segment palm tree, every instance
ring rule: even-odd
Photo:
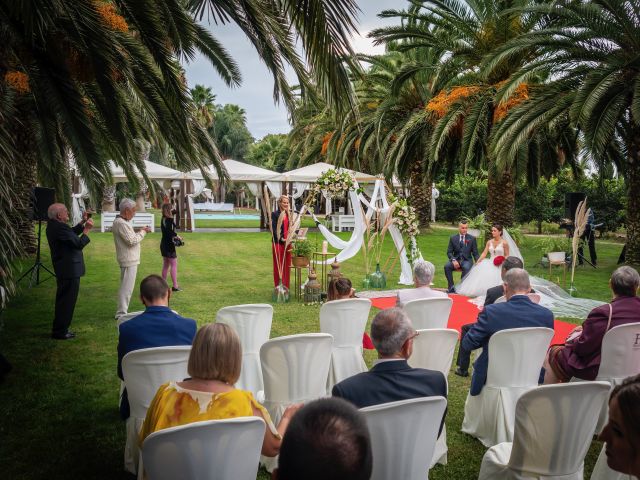
[[[196,83],[195,87],[191,91],[191,97],[196,108],[196,115],[199,122],[206,129],[210,128],[213,124],[214,119],[215,101],[216,96],[212,92],[210,87],[205,87]]]
[[[144,140],[156,145],[166,142],[173,152],[178,166],[187,169],[212,163],[221,168],[216,147],[204,128],[197,122],[178,60],[192,58],[199,50],[229,86],[237,85],[241,79],[236,65],[219,42],[193,19],[209,9],[215,20],[236,22],[247,34],[276,79],[274,95],[288,102],[291,96],[284,77],[284,63],[291,64],[304,86],[310,77],[316,79],[337,106],[350,105],[349,83],[344,64],[350,52],[349,34],[354,31],[353,17],[357,9],[353,0],[269,1],[259,0],[191,1],[173,0],[141,3],[132,0],[104,1],[62,0],[35,6],[4,0],[0,3],[0,75],[3,95],[0,104],[0,148],[9,153],[3,160],[20,166],[4,185],[17,190],[17,230],[33,244],[32,225],[27,221],[29,192],[39,177],[58,187],[59,198],[69,198],[62,190],[68,182],[68,158],[73,157],[77,168],[95,196],[110,177],[108,158],[122,166],[134,183],[133,166],[145,170],[136,151],[136,140]],[[300,38],[311,70],[307,72],[294,47],[295,38]]]
[[[246,125],[246,111],[237,105],[230,104],[216,106],[214,113],[214,121],[209,131],[217,146],[223,158],[233,158],[239,160],[243,160],[250,146],[253,142],[253,138],[250,133]]]
[[[535,24],[535,20],[512,9],[528,0],[426,0],[416,3],[407,11],[385,11],[380,15],[402,19],[402,25],[374,30],[371,34],[378,42],[402,41],[400,48],[405,51],[429,48],[443,56],[439,76],[441,91],[427,102],[426,109],[431,114],[434,127],[430,136],[429,157],[433,164],[456,162],[465,170],[470,167],[486,168],[488,172],[487,218],[491,221],[509,225],[513,223],[516,179],[516,171],[511,168],[498,169],[494,157],[488,148],[494,124],[502,118],[501,102],[514,104],[526,99],[526,84],[506,87],[505,82],[523,64],[528,52],[524,51],[507,59],[489,71],[480,71],[483,60],[494,48],[530,30]],[[512,98],[513,93],[521,97]],[[516,93],[516,87],[522,90]]]
[[[627,241],[627,263],[640,266],[640,145],[640,19],[640,0],[613,2],[605,0],[586,2],[563,1],[527,10],[532,14],[543,15],[544,22],[539,30],[533,31],[502,46],[488,62],[490,67],[526,50],[535,52],[531,62],[526,64],[517,75],[524,77],[537,74],[550,75],[550,81],[522,107],[513,110],[497,133],[495,145],[499,158],[506,162],[531,134],[542,127],[554,124],[557,118],[565,118],[581,131],[587,152],[601,164],[608,162],[616,163],[625,177],[628,190],[626,215]]]

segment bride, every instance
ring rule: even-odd
[[[487,289],[498,285],[502,283],[501,274],[501,262],[494,262],[497,257],[502,257],[502,260],[510,255],[510,248],[509,244],[503,237],[503,227],[498,224],[493,224],[491,231],[492,238],[487,242],[484,250],[478,259],[475,265],[463,280],[455,288],[455,292],[459,294],[471,297],[477,297],[485,294]]]

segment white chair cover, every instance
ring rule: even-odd
[[[260,417],[240,417],[229,419],[198,422],[165,429],[152,433],[146,438],[142,447],[142,452],[147,480],[255,480],[257,473],[265,429],[265,422]]]
[[[447,378],[452,364],[455,349],[458,339],[458,332],[453,329],[444,329],[428,329],[418,330],[419,336],[415,337],[413,343],[413,352],[408,361],[409,365],[415,368],[422,368],[439,371]],[[430,467],[431,469],[436,463],[447,464],[446,425],[436,443],[434,454]]]
[[[373,469],[371,480],[387,480],[391,479],[414,480],[428,479],[428,472],[442,418],[447,404],[443,397],[426,397],[392,402],[360,409],[367,422],[371,437],[373,460]]]
[[[329,393],[335,384],[351,376],[368,370],[362,355],[362,340],[371,307],[371,300],[363,298],[354,298],[327,302],[322,305],[320,311],[320,331],[333,335],[333,344],[331,358],[331,366],[328,378],[327,389]]]
[[[293,403],[305,402],[326,396],[326,386],[331,360],[331,352],[333,340],[331,335],[323,333],[312,333],[287,336],[272,339],[263,344],[260,350],[260,355],[264,384],[264,400],[258,398],[268,410],[273,422],[277,426],[287,406]],[[269,472],[277,465],[277,459],[263,456],[261,460]]]
[[[609,385],[605,382],[581,382],[542,386],[523,394],[517,402],[513,443],[505,442],[491,447],[484,455],[478,480],[491,479],[508,479],[519,480],[542,479],[583,480],[583,460],[589,448],[594,433],[601,401],[607,396]]]
[[[411,320],[414,328],[418,330],[437,328],[442,329],[447,328],[448,319],[453,304],[453,300],[449,298],[427,298],[408,301],[404,306],[405,311]]]
[[[465,404],[465,414],[461,430],[479,439],[485,446],[490,447],[499,443],[512,441],[516,406],[518,398],[527,391],[537,387],[540,373],[547,350],[554,333],[551,329],[539,327],[502,330],[494,334],[489,341],[489,359],[487,381],[479,395],[475,396],[468,395]]]
[[[181,381],[188,376],[187,369],[187,364],[191,346],[169,346],[135,350],[125,355],[122,361],[122,370],[130,407],[130,416],[126,423],[127,435],[125,449],[125,470],[141,476],[142,470],[139,465],[140,455],[138,444],[138,435],[146,415],[147,410],[159,387],[166,382],[174,380]]]
[[[606,444],[604,444],[601,450],[591,476],[590,479],[593,480],[634,480],[635,477],[633,477],[630,475],[621,473],[613,470],[608,466],[605,452]]]
[[[248,304],[225,307],[219,310],[216,316],[216,322],[226,324],[232,327],[240,338],[243,355],[241,374],[236,384],[236,388],[251,391],[255,396],[264,389],[259,354],[260,347],[269,339],[271,329],[273,313],[273,306],[266,304]]]
[[[611,389],[622,382],[625,378],[640,373],[640,323],[632,323],[613,327],[604,335],[601,350],[601,362],[596,380],[606,381],[610,383]],[[596,431],[600,432],[608,421],[608,397],[603,403],[600,413]]]

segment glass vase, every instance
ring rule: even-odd
[[[290,297],[289,290],[281,281],[278,286],[274,287],[272,294],[272,301],[276,303],[288,303]]]
[[[379,262],[376,266],[376,271],[369,276],[370,282],[370,286],[373,288],[383,289],[386,288],[386,278],[385,273],[381,272]]]
[[[369,275],[365,275],[364,280],[363,278],[362,286],[363,290],[367,290],[371,288],[371,282],[369,278]]]

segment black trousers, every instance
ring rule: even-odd
[[[55,311],[52,332],[53,335],[63,335],[68,332],[68,328],[71,323],[78,295],[79,291],[80,277],[74,278],[57,278],[57,285]]]
[[[579,257],[578,257],[580,266],[584,263],[581,257],[584,255],[583,243],[586,242],[588,245],[591,262],[595,265],[597,261],[597,256],[595,246],[595,231],[589,226],[587,226],[581,237],[581,239],[578,250]]]
[[[468,371],[470,362],[471,351],[462,348],[462,341],[470,329],[474,324],[470,323],[471,324],[466,324],[461,327],[461,332],[460,345],[457,358],[456,365],[463,371]]]

